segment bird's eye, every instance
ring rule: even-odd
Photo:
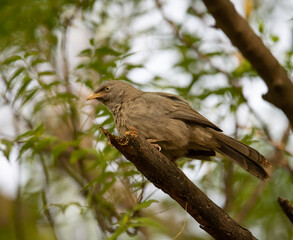
[[[110,87],[106,87],[105,90],[108,92],[110,89]]]

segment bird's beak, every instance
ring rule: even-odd
[[[106,94],[104,93],[94,93],[90,94],[86,100],[89,101],[87,100],[98,99],[104,96]]]

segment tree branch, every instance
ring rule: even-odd
[[[244,57],[248,59],[252,65],[265,82],[268,88],[268,92],[262,97],[266,100],[282,110],[285,114],[293,127],[293,103],[292,99],[293,89],[293,85],[284,68],[280,64],[267,47],[265,46],[260,37],[257,36],[249,25],[248,22],[237,13],[232,3],[228,0],[203,0],[207,8],[216,21],[216,27],[220,28],[225,33],[232,43],[234,45],[240,50]]]
[[[172,197],[176,201],[199,223],[201,228],[203,229],[216,239],[236,240],[249,239],[256,239],[251,233],[250,231],[242,227],[225,212],[208,198],[200,189],[195,186],[177,166],[158,151],[145,139],[137,134],[137,130],[133,129],[125,133],[126,134],[122,138],[112,135],[107,131],[101,127],[100,127],[112,145],[117,149],[130,161],[134,164],[141,173],[157,187]]]
[[[283,211],[291,222],[292,224],[293,222],[293,207],[288,200],[284,199],[280,197],[278,198],[278,202]]]

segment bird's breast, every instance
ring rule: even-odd
[[[124,110],[122,106],[122,104],[118,104],[114,107],[113,112],[114,119],[116,126],[116,127],[118,131],[120,136],[124,135],[124,134],[128,129],[129,126],[126,115],[127,114]]]

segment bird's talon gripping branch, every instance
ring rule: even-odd
[[[155,143],[159,141],[156,139],[147,139],[147,141],[151,143],[151,145],[155,147],[158,151],[161,151],[162,147],[161,149],[161,146],[158,144]]]
[[[152,144],[152,146],[153,146],[159,151],[161,151],[161,146],[157,144]]]

